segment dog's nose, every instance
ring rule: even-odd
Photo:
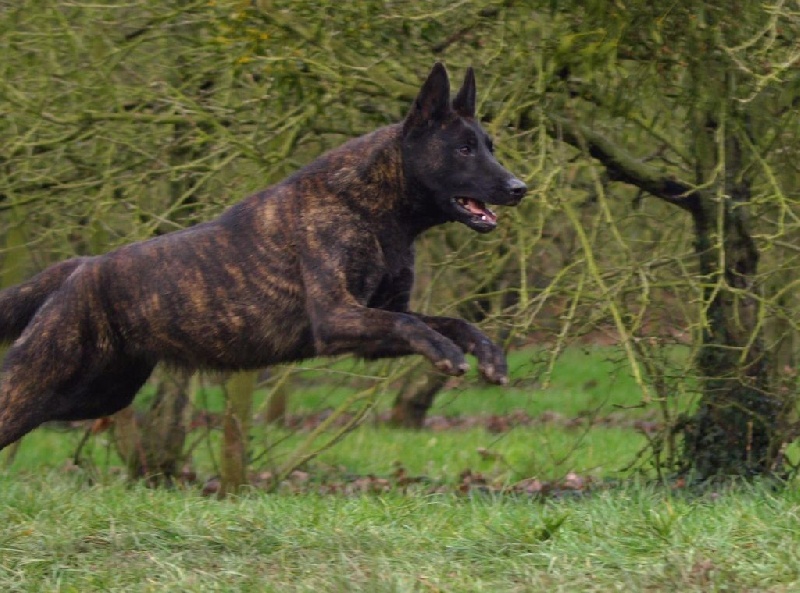
[[[519,201],[526,194],[528,189],[526,184],[522,181],[516,178],[512,178],[507,184],[507,188],[510,195]]]

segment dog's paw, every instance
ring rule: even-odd
[[[438,356],[432,360],[435,367],[441,372],[451,376],[460,376],[464,374],[469,370],[469,366],[461,349],[453,343],[448,340],[443,340],[441,344],[437,344]]]
[[[508,373],[506,357],[502,350],[487,338],[483,338],[474,345],[473,352],[479,362],[478,369],[481,376],[488,382],[499,385],[508,385]]]

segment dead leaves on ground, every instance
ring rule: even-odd
[[[658,432],[663,426],[655,420],[655,413],[649,416],[634,418],[623,412],[615,412],[603,415],[586,413],[571,417],[552,411],[545,411],[535,416],[524,410],[515,410],[506,414],[485,414],[452,416],[442,415],[429,415],[425,420],[423,428],[432,431],[465,430],[475,428],[482,428],[492,433],[503,433],[518,427],[525,427],[551,425],[577,429],[589,427],[598,427],[632,429],[649,434]],[[285,427],[294,430],[309,431],[314,429],[331,415],[333,411],[329,409],[318,412],[286,415]],[[373,422],[378,425],[386,425],[391,423],[391,411],[375,414]],[[344,426],[352,420],[351,415],[343,414],[336,420],[335,424]]]
[[[535,416],[524,410],[515,410],[507,414],[445,415],[427,415],[423,425],[423,429],[436,432],[482,428],[491,433],[504,433],[518,427],[525,427],[550,425],[573,429],[596,427],[630,429],[649,434],[653,434],[663,429],[663,424],[655,419],[656,413],[634,418],[623,412],[614,412],[602,415],[589,413],[582,413],[572,417],[553,411],[545,411]],[[333,414],[334,410],[329,408],[321,411],[286,414],[282,425],[289,430],[307,432],[315,429]],[[200,410],[191,417],[190,430],[221,427],[221,415]],[[113,425],[113,417],[105,417],[92,423],[89,429],[92,434],[103,432]],[[374,415],[367,423],[381,426],[392,425],[391,410]],[[337,417],[330,427],[336,428],[348,425],[353,421],[355,413],[341,413]],[[73,428],[85,428],[86,423],[82,421],[67,424]]]
[[[349,473],[342,468],[317,468],[313,471],[295,470],[279,484],[275,484],[275,475],[268,471],[256,473],[251,476],[251,484],[254,488],[285,494],[357,495],[406,494],[426,495],[451,494],[470,496],[477,495],[509,495],[548,498],[560,498],[570,496],[579,496],[601,487],[602,483],[589,476],[582,476],[571,471],[558,480],[543,480],[533,477],[511,482],[498,478],[493,478],[481,472],[465,469],[459,475],[456,481],[449,481],[421,475],[413,476],[399,463],[391,475],[381,476],[372,474],[360,475]],[[220,480],[214,477],[202,484],[202,494],[209,496],[219,494]],[[192,477],[184,482],[187,486],[193,484],[197,475],[187,468],[184,475]]]

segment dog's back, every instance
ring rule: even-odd
[[[399,162],[400,146],[399,126],[391,126],[349,142],[324,155],[284,181],[233,206],[213,221],[128,246],[86,261],[67,287],[63,287],[60,297],[76,315],[79,311],[90,325],[106,327],[132,355],[161,360],[183,367],[227,370],[253,368],[314,356],[315,348],[306,306],[307,296],[299,261],[321,271],[338,249],[346,249],[349,234],[370,238],[370,261],[388,240],[394,243],[389,250],[407,254],[411,244],[407,232],[399,239],[393,204],[401,202],[403,183]],[[359,269],[351,273],[359,278],[373,274]]]

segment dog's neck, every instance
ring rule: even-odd
[[[367,136],[375,139],[367,145],[371,147],[364,156],[359,173],[363,188],[369,188],[360,192],[367,202],[377,209],[374,215],[385,216],[398,223],[412,240],[424,231],[448,221],[436,205],[435,196],[431,195],[429,190],[409,176],[403,161],[403,124],[395,124],[380,129]]]
[[[334,194],[343,197],[351,205],[369,212],[371,218],[384,218],[394,224],[387,225],[403,228],[395,228],[412,240],[424,230],[446,221],[437,219],[432,212],[420,207],[420,189],[406,179],[402,159],[402,124],[394,124],[348,142],[323,157],[329,160],[327,166],[334,165],[336,171],[328,180],[328,186]]]

